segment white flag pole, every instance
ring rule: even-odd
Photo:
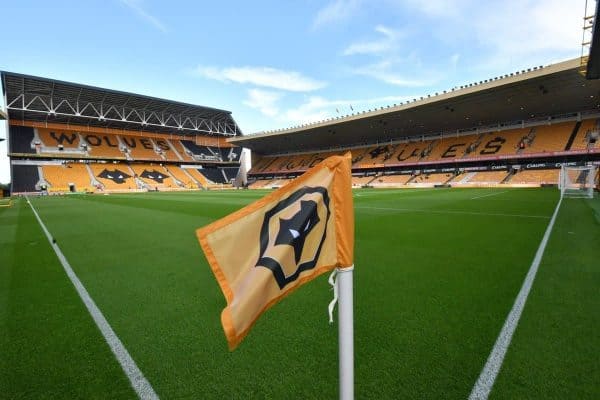
[[[337,282],[339,295],[338,304],[338,311],[339,325],[338,329],[339,341],[339,380],[340,400],[354,400],[354,345],[353,340],[354,336],[353,329],[353,272],[354,266],[347,268],[339,268],[337,271]]]

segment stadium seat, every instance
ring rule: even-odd
[[[372,175],[370,176],[353,176],[352,179],[352,185],[355,186],[360,187],[368,184],[375,179],[376,179],[376,176]]]
[[[399,186],[407,184],[414,176],[410,174],[405,174],[401,175],[383,175],[376,178],[371,184],[378,187],[386,187]]]
[[[588,150],[600,147],[600,136],[594,140],[593,139],[595,132],[598,132],[598,119],[589,119],[583,121],[573,142],[570,150]]]
[[[169,173],[173,178],[180,182],[183,187],[190,189],[201,187],[201,185],[191,176],[187,173],[187,169],[183,169],[176,165],[169,165],[164,167]]]
[[[471,173],[466,175],[471,175],[467,180],[463,180],[455,183],[466,184],[498,184],[502,182],[508,175],[508,171],[479,171],[481,172]]]
[[[548,152],[563,151],[573,130],[574,122],[565,122],[551,125],[546,125],[538,126],[534,128],[535,135],[531,143],[525,146],[523,153],[541,153]]]
[[[184,170],[197,182],[204,188],[208,188],[210,184],[204,175],[203,175],[196,169],[192,168],[188,168]]]
[[[541,169],[537,170],[525,170],[518,172],[510,179],[510,183],[515,184],[557,184],[558,182],[560,171],[559,169]]]

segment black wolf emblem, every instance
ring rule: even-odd
[[[140,176],[144,178],[153,180],[158,183],[163,183],[164,179],[168,178],[169,177],[165,174],[155,170],[149,171],[145,169],[140,175]]]
[[[131,176],[124,172],[118,169],[109,170],[105,169],[99,174],[98,173],[98,177],[111,180],[117,184],[122,184],[124,183],[126,179],[130,178]]]
[[[260,233],[260,253],[256,266],[270,269],[280,289],[297,279],[302,272],[314,268],[319,258],[323,244],[326,238],[327,226],[331,212],[329,206],[330,201],[327,189],[323,187],[303,187],[278,203],[265,214]],[[286,256],[281,254],[288,254],[282,246],[289,246],[294,256]]]

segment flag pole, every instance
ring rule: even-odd
[[[353,274],[354,266],[347,268],[338,268],[337,284],[339,293],[338,306],[339,329],[338,333],[339,341],[339,388],[340,400],[354,400],[354,346],[353,339],[354,335],[353,328]]]

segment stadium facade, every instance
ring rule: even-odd
[[[213,187],[230,186],[238,174],[242,149],[227,142],[226,138],[241,135],[240,129],[228,111],[49,79],[7,72],[1,72],[3,95],[7,110],[8,154],[10,159],[12,192],[100,192],[207,189]]]

